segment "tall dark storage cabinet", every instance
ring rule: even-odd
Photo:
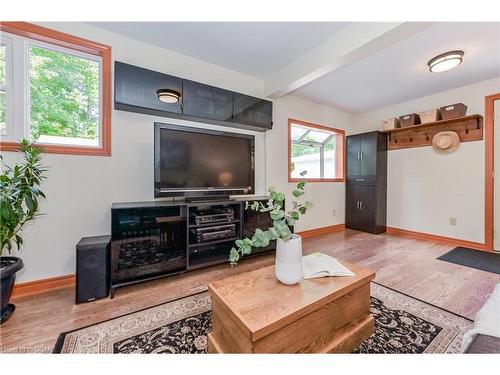
[[[380,132],[371,132],[356,135],[348,136],[346,144],[347,158],[346,210],[346,228],[359,230],[375,234],[381,233],[386,231],[387,173],[387,139],[385,134]]]

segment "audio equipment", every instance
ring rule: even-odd
[[[210,227],[198,228],[194,228],[190,230],[192,237],[196,243],[201,243],[226,239],[232,238],[236,236],[236,224],[230,224],[228,225],[214,226]]]
[[[209,223],[214,223],[232,221],[234,220],[234,209],[231,207],[224,207],[220,208],[207,210],[201,210],[192,212],[193,221],[195,225],[199,225]]]
[[[110,244],[111,236],[105,235],[101,236],[85,237],[80,240],[76,246],[76,286],[75,299],[76,303],[86,302],[107,297],[109,295],[110,281]]]

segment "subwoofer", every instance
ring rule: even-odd
[[[76,246],[76,283],[75,302],[79,303],[92,301],[98,299],[107,297],[109,293],[110,283],[110,241],[111,237],[108,234],[103,236],[83,237]]]

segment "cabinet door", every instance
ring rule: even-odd
[[[376,131],[372,133],[368,133],[361,135],[360,160],[361,175],[366,176],[376,175],[377,171],[376,169],[377,161],[377,142],[378,140]]]
[[[348,228],[364,230],[371,230],[375,227],[376,215],[376,186],[360,185],[348,185],[346,193],[346,224]]]
[[[233,93],[234,102],[233,117],[233,122],[244,124],[247,124],[259,126],[266,128],[271,129],[272,125],[272,102],[266,100],[237,93]]]
[[[115,108],[126,110],[137,112],[155,114],[159,111],[181,114],[181,103],[164,103],[158,99],[157,89],[172,89],[182,94],[182,80],[177,77],[123,63],[117,61],[115,64],[115,88],[114,92]]]
[[[359,186],[351,185],[347,185],[346,190],[346,220],[345,218],[347,228],[356,229],[360,228],[361,220],[361,216],[359,210],[359,194],[356,188]]]
[[[361,148],[361,136],[348,136],[346,144],[347,150],[346,149],[347,157],[347,176],[359,176],[361,173],[360,152]]]
[[[233,94],[232,92],[215,87],[191,81],[185,80],[183,82],[183,115],[193,116],[215,120],[226,121],[231,120],[233,111]]]
[[[185,211],[179,206],[172,207],[113,209],[111,213],[112,227],[111,262],[112,284],[171,273],[175,273],[186,270],[187,262],[186,250],[187,226]]]
[[[359,209],[361,228],[372,230],[374,229],[376,221],[376,186],[360,186],[355,188],[357,189],[359,194]]]

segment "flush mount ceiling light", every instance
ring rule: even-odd
[[[174,90],[168,89],[159,89],[161,90],[157,90],[158,99],[163,102],[171,104],[176,103],[179,101],[181,94],[178,92]]]
[[[433,58],[427,63],[431,72],[443,72],[451,69],[459,65],[463,61],[464,51],[458,50],[446,52],[437,56]]]

